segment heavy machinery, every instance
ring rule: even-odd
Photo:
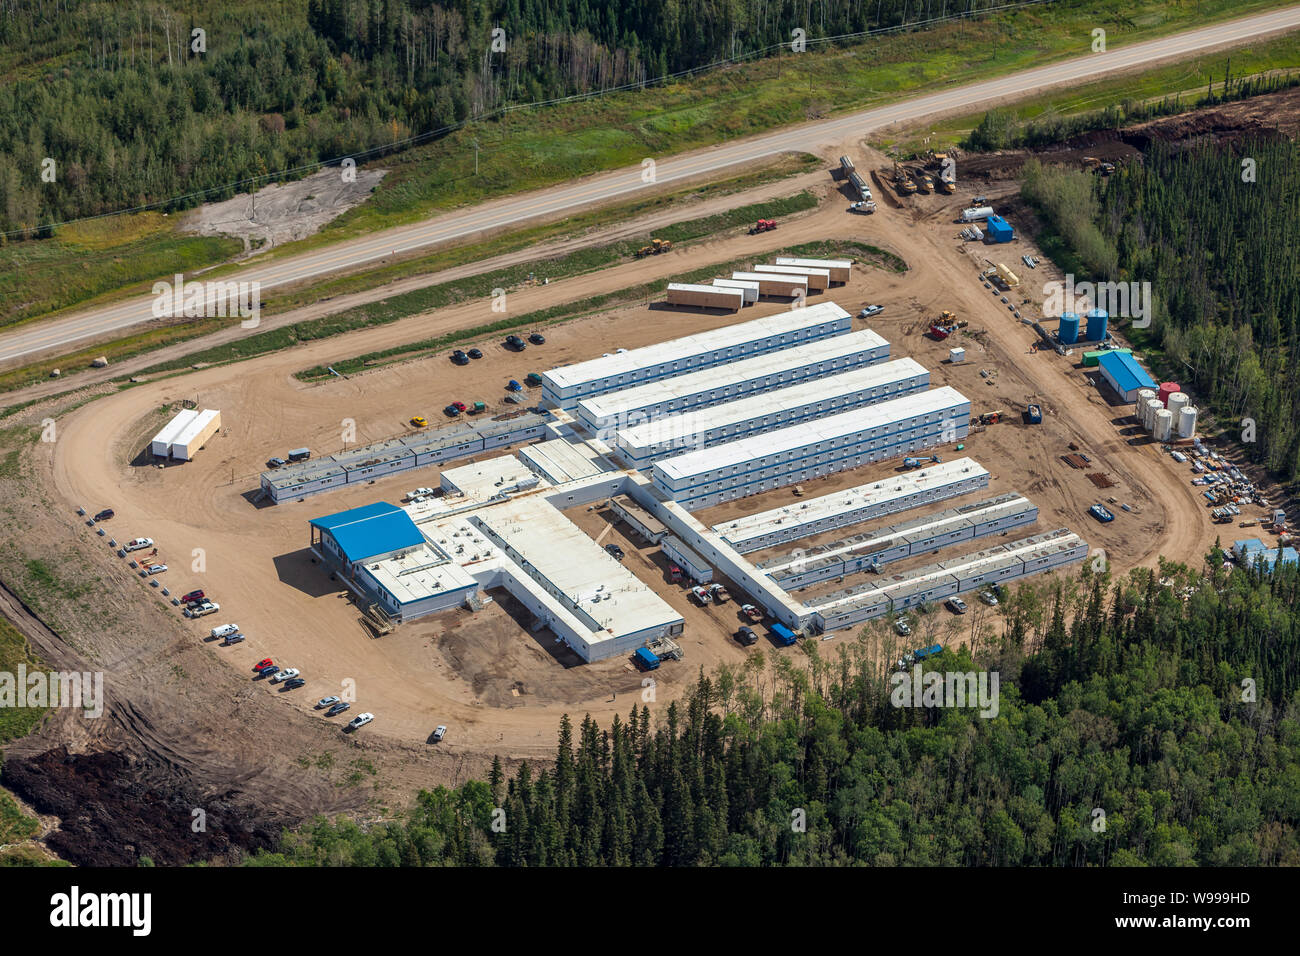
[[[1003,414],[1000,409],[995,411],[982,413],[979,417],[979,423],[986,426],[999,423]]]
[[[941,463],[941,458],[938,456],[930,456],[926,457],[905,457],[903,461],[903,467],[909,469],[915,469],[931,463]]]
[[[649,255],[656,255],[672,250],[672,242],[669,240],[665,240],[657,238],[652,238],[650,245],[644,246],[638,249],[634,254],[636,258],[642,258]]]
[[[894,166],[893,181],[895,187],[898,192],[903,195],[909,195],[914,194],[917,190],[916,184],[907,174],[904,169],[895,162]]]
[[[912,177],[917,186],[922,193],[928,194],[933,192],[934,188],[934,181],[928,173],[918,170],[913,172]]]
[[[955,314],[945,309],[938,318],[931,323],[928,333],[936,340],[941,341],[957,330],[967,326],[968,322],[956,319]]]
[[[955,193],[956,189],[954,182],[945,178],[941,175],[935,184],[939,192],[950,195]]]
[[[776,221],[772,219],[759,219],[749,230],[749,234],[754,235],[774,230],[778,227]]]

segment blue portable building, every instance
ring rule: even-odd
[[[636,651],[635,656],[637,662],[643,669],[648,670],[657,669],[660,665],[660,659],[651,651],[645,647],[641,647]]]
[[[1014,229],[1002,216],[992,215],[986,221],[985,231],[992,242],[1000,243],[1011,242],[1014,238]]]

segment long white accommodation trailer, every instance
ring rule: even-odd
[[[806,267],[829,270],[831,281],[837,283],[846,283],[851,280],[853,261],[848,259],[821,259],[790,257],[776,257],[774,261],[777,265],[786,266]]]
[[[971,406],[969,399],[956,390],[946,386],[815,420],[769,433],[687,453],[654,463],[654,485],[690,510],[707,507],[943,443],[959,441],[967,436]]]
[[[989,487],[990,473],[968,456],[881,479],[877,481],[742,517],[714,526],[712,530],[740,553],[752,552],[919,507]]]
[[[1033,523],[1037,520],[1038,509],[1031,501],[1017,494],[1005,494],[994,498],[924,516],[856,535],[794,555],[786,553],[756,565],[782,587],[791,590],[875,569],[891,562],[963,541],[976,539]]]
[[[862,330],[809,342],[787,349],[582,400],[577,406],[576,417],[592,433],[628,427],[668,414],[709,406],[851,369],[872,365],[889,358],[890,344],[873,330]]]
[[[543,398],[570,412],[583,399],[706,368],[722,365],[760,354],[785,350],[806,342],[846,334],[852,330],[851,316],[836,304],[827,302],[640,348],[569,365],[543,373]]]
[[[874,404],[926,389],[930,383],[930,372],[910,357],[858,368],[696,410],[655,417],[645,423],[617,431],[615,444],[624,460],[635,469],[646,470],[656,461],[694,449],[717,445],[865,405]]]
[[[158,457],[170,457],[172,443],[177,435],[198,417],[199,413],[197,409],[183,409],[174,416],[152,439],[150,445],[151,454]]]
[[[811,267],[759,264],[755,264],[754,272],[762,274],[776,274],[797,277],[801,276],[806,277],[808,290],[819,292],[824,291],[829,288],[831,281],[831,274],[828,269]]]

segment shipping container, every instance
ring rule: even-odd
[[[761,264],[756,264],[753,269],[757,273],[772,273],[791,276],[801,276],[806,277],[808,290],[820,292],[828,290],[831,280],[831,274],[829,269],[811,267]]]

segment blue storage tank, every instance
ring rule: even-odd
[[[1100,342],[1105,340],[1107,335],[1108,313],[1100,309],[1093,309],[1087,313],[1087,341],[1094,342]]]
[[[1003,218],[996,215],[987,217],[985,231],[992,242],[1003,243],[1012,241],[1014,237],[1014,231],[1010,224]]]
[[[1076,313],[1069,312],[1061,314],[1058,335],[1061,344],[1075,344],[1078,340],[1080,322],[1079,317]]]

